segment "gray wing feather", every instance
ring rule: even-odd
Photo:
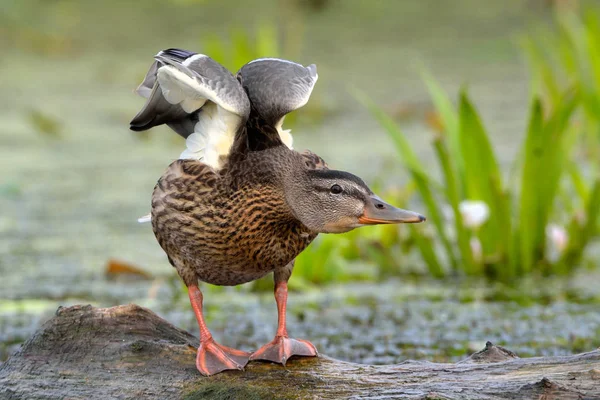
[[[229,71],[208,56],[172,49],[158,52],[144,80],[136,90],[138,94],[148,99],[141,111],[134,117],[130,124],[131,129],[137,131],[145,130],[157,125],[166,124],[183,137],[189,136],[194,130],[195,124],[198,120],[198,112],[208,99],[226,110],[240,116],[240,120],[247,119],[250,109],[249,101],[242,87]],[[179,73],[191,78],[186,81],[181,79]]]
[[[156,74],[158,69],[160,65],[159,65],[158,61],[154,61],[146,75],[143,81],[138,87],[136,91],[139,95],[147,99],[150,97],[153,88],[156,81]]]
[[[191,121],[190,114],[186,113],[179,104],[170,104],[164,97],[157,83],[155,83],[153,88],[149,91],[147,96],[148,100],[140,112],[134,117],[130,123],[130,129],[136,131],[141,131],[146,130],[158,125],[167,124],[180,135],[186,138],[194,131],[194,125],[187,124],[186,121]],[[141,91],[138,87],[138,93]],[[146,88],[144,87],[144,94]]]
[[[290,61],[270,58],[253,60],[241,68],[238,72],[238,77],[241,77],[242,85],[245,89],[255,110],[270,124],[277,125],[286,114],[299,108],[306,104],[318,78],[316,66],[313,64],[306,67]]]

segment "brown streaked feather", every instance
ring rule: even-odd
[[[280,184],[281,172],[292,164],[303,165],[304,157],[282,146],[265,152],[250,152],[234,163],[228,163],[218,173],[208,166],[196,160],[178,160],[171,164],[156,185],[152,199],[152,223],[155,236],[188,287],[199,280],[218,285],[236,285],[257,279],[270,272],[286,268],[300,252],[306,248],[317,234],[309,230],[292,215]],[[284,275],[292,272],[288,270],[279,272]]]

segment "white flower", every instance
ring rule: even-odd
[[[548,224],[546,227],[546,234],[549,239],[554,247],[562,252],[566,248],[568,241],[568,235],[565,229],[559,225],[553,224]]]
[[[560,257],[567,247],[568,243],[568,235],[566,230],[561,226],[554,224],[548,224],[545,230],[548,241],[548,259],[552,262],[556,262]]]
[[[459,205],[459,210],[461,214],[463,220],[463,224],[467,227],[474,229],[479,228],[482,224],[486,222],[489,217],[489,213],[490,213],[488,205],[484,201],[480,201],[464,200]]]

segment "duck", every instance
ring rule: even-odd
[[[205,377],[227,370],[242,370],[250,360],[263,360],[285,365],[292,356],[318,356],[317,349],[310,341],[289,337],[286,324],[288,283],[293,271],[295,258],[321,233],[337,234],[370,225],[424,222],[426,218],[418,213],[394,207],[375,195],[362,179],[351,173],[330,168],[322,158],[309,151],[294,151],[291,132],[282,128],[285,115],[307,104],[318,77],[316,65],[305,66],[288,60],[273,58],[251,60],[234,75],[209,56],[185,50],[172,48],[159,52],[136,92],[147,100],[130,124],[131,131],[142,131],[164,124],[185,139],[186,147],[178,159],[171,163],[158,181],[152,194],[150,220],[155,237],[187,288],[190,302],[199,326],[200,342],[196,357],[196,368]],[[274,295],[277,308],[278,324],[274,339],[252,353],[224,346],[215,341],[204,319],[203,298],[198,282],[216,285],[233,286],[253,281],[272,273],[274,280]]]

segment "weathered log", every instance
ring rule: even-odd
[[[173,326],[150,311],[133,304],[104,309],[85,306],[62,308],[0,368],[0,399],[146,399],[303,399],[374,398],[443,399],[600,399],[600,350],[570,356],[522,359],[506,349],[488,343],[485,349],[456,364],[439,364],[421,361],[410,361],[388,366],[368,366],[339,361],[327,357],[291,359],[285,367],[271,363],[251,362],[244,371],[225,372],[208,378],[200,377],[195,368],[195,351],[198,341],[194,336]]]

